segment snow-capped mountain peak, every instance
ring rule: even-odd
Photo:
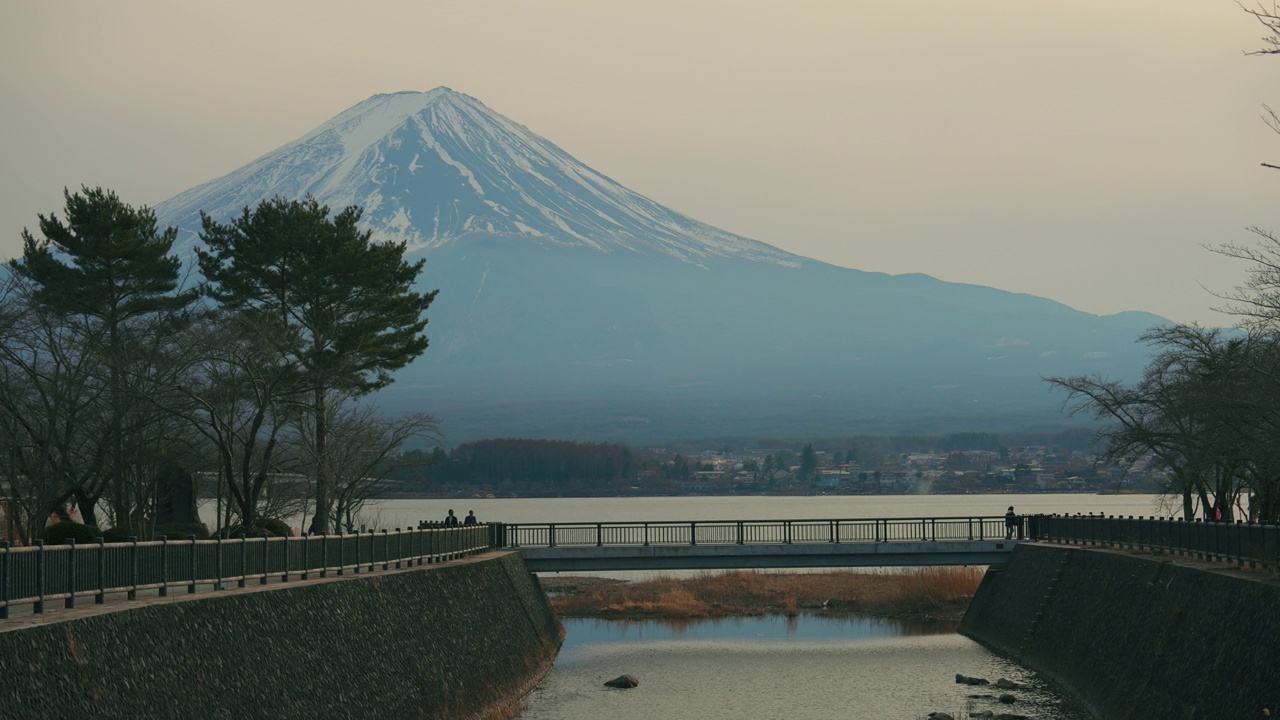
[[[631,191],[581,163],[554,144],[464,94],[442,87],[429,91],[375,95],[340,114],[296,140],[223,177],[186,192],[155,207],[160,221],[192,233],[198,230],[200,210],[223,220],[268,197],[300,198],[308,194],[335,209],[356,203],[365,209],[363,223],[381,241],[406,241],[411,251],[431,250],[468,235],[481,234],[534,238],[551,244],[589,247],[602,252],[658,253],[697,265],[716,257],[735,257],[786,266],[804,265],[805,260],[773,247],[706,225]]]

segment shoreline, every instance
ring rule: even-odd
[[[862,572],[840,570],[809,573],[780,573],[749,571],[728,571],[683,578],[661,577],[640,581],[582,576],[559,576],[539,578],[553,611],[562,618],[694,620],[743,616],[780,616],[793,617],[802,613],[826,617],[879,617],[903,620],[941,621],[958,623],[981,581],[986,568],[968,567],[928,567]]]

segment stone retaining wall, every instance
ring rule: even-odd
[[[496,553],[446,565],[264,587],[259,589],[121,606],[118,610],[0,632],[0,716],[7,718],[463,718],[510,717],[519,700],[550,668],[564,635],[540,588],[516,553]]]
[[[1280,716],[1280,584],[1274,576],[1164,558],[1090,549],[1020,543],[1005,566],[989,570],[960,625],[960,631],[1054,680],[1075,696],[1099,719],[1246,719],[1263,717],[1263,708],[1269,708],[1272,717]]]

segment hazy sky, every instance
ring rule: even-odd
[[[1265,32],[1231,0],[978,0],[926,3],[885,0],[795,1],[353,2],[2,0],[0,4],[0,257],[20,253],[20,230],[35,226],[38,213],[61,212],[63,186],[105,185],[133,204],[153,205],[283,145],[372,94],[444,86],[472,95],[626,186],[695,218],[802,255],[866,271],[912,272],[1048,297],[1099,315],[1137,308],[1178,320],[1222,324],[1204,287],[1223,292],[1244,279],[1244,265],[1212,255],[1202,245],[1249,240],[1246,226],[1280,227],[1273,203],[1280,173],[1258,165],[1280,161],[1280,140],[1260,119],[1263,102],[1280,106],[1280,57],[1247,57]]]

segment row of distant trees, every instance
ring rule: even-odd
[[[23,256],[9,263],[0,290],[0,476],[9,499],[11,520],[22,537],[38,537],[48,517],[76,508],[84,522],[143,536],[155,530],[161,476],[200,472],[216,478],[227,499],[227,522],[256,529],[264,518],[298,511],[279,504],[302,495],[271,492],[273,483],[286,476],[305,477],[319,530],[349,523],[378,475],[408,439],[436,436],[436,421],[423,414],[388,420],[360,398],[391,382],[391,374],[427,348],[424,313],[436,295],[412,290],[422,264],[404,261],[404,244],[374,243],[356,225],[362,211],[352,206],[334,214],[314,200],[267,200],[225,223],[203,214],[194,275],[174,252],[176,229],[160,229],[150,209],[130,207],[108,190],[66,191],[63,217],[39,215],[38,234],[23,231]]]
[[[398,479],[419,483],[425,488],[465,488],[479,486],[517,488],[524,492],[551,492],[571,490],[577,492],[606,492],[634,482],[639,462],[631,448],[625,444],[506,438],[463,443],[448,452],[438,447],[430,453],[411,451],[405,455],[406,462],[419,464],[418,469],[406,466],[395,474]]]

